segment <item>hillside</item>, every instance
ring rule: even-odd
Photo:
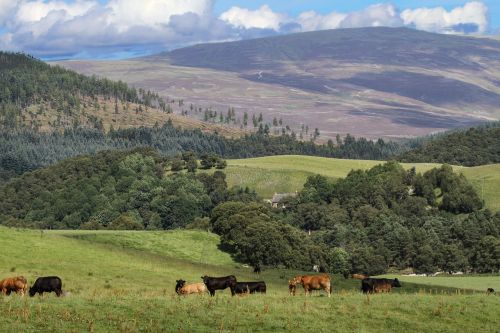
[[[58,66],[51,66],[28,55],[0,52],[0,125],[3,130],[28,129],[44,132],[60,131],[66,128],[82,127],[108,131],[112,128],[128,128],[132,127],[162,125],[170,120],[174,125],[186,128],[195,128],[211,132],[216,131],[225,136],[239,136],[242,132],[235,128],[212,124],[173,113],[182,104],[178,101],[166,100],[153,92],[129,86],[121,81],[113,81],[93,76],[88,77]]]
[[[228,166],[226,170],[229,186],[248,186],[255,189],[257,193],[266,198],[270,198],[275,192],[282,193],[289,193],[301,190],[308,176],[318,174],[335,179],[344,177],[353,169],[361,169],[366,170],[383,162],[381,161],[357,160],[336,159],[307,156],[271,156],[267,157],[246,159],[228,160]],[[498,191],[500,187],[500,164],[472,167],[453,166],[454,170],[464,174],[485,201],[487,207],[495,211],[500,211],[500,195]],[[407,170],[415,165],[417,172],[424,172],[440,165],[433,163],[402,163]]]
[[[364,28],[319,31],[233,42],[203,44],[176,50],[155,56],[121,61],[71,61],[58,63],[83,73],[101,75],[160,92],[162,96],[176,98],[226,111],[228,106],[236,108],[237,115],[262,113],[269,124],[273,118],[281,118],[298,133],[303,131],[301,124],[307,125],[311,129],[318,128],[324,138],[333,138],[338,133],[374,138],[383,137],[412,137],[425,135],[446,129],[463,127],[489,120],[499,120],[500,41],[492,39],[434,34],[405,28]]]
[[[488,126],[481,126],[464,130],[445,133],[425,141],[417,148],[402,154],[398,159],[404,162],[425,162],[444,163],[471,166],[500,163],[500,123],[493,123]]]
[[[351,330],[368,330],[375,332],[404,329],[409,332],[454,331],[460,329],[479,329],[483,332],[493,332],[499,323],[496,315],[500,299],[496,297],[486,297],[482,294],[457,294],[455,289],[418,285],[406,283],[392,294],[371,298],[367,304],[365,296],[359,293],[359,281],[334,276],[334,296],[330,298],[313,296],[305,302],[301,290],[296,297],[288,297],[287,279],[301,272],[278,269],[264,270],[259,277],[237,263],[214,264],[209,262],[217,253],[204,256],[208,263],[201,264],[196,260],[183,259],[163,253],[166,249],[162,244],[179,243],[183,252],[195,252],[201,242],[214,249],[218,239],[203,232],[163,232],[161,245],[155,242],[158,234],[147,232],[135,233],[148,249],[138,250],[125,241],[133,232],[43,232],[0,228],[0,276],[25,275],[31,285],[37,276],[58,274],[62,279],[66,297],[58,298],[52,295],[23,299],[16,296],[1,298],[0,311],[5,314],[0,324],[0,330],[8,332],[36,332],[43,331],[60,332],[75,331],[120,332],[140,331],[157,332],[174,330],[185,331],[232,331],[245,331],[249,329],[255,332],[281,331],[309,332],[311,328],[321,331],[343,332]],[[174,292],[175,280],[182,278],[190,282],[199,282],[202,274],[217,276],[235,274],[239,280],[265,280],[268,287],[268,294],[231,298],[227,291],[219,292],[215,299],[205,296],[177,297]],[[107,245],[99,241],[100,236],[118,241]],[[408,329],[408,321],[415,322]],[[388,312],[392,318],[386,321]],[[464,311],[469,315],[465,321]],[[331,321],[336,321],[332,329]],[[440,311],[445,306],[446,312]]]

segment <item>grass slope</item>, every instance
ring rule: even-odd
[[[494,332],[500,324],[500,297],[487,296],[482,293],[470,294],[457,293],[448,288],[435,288],[432,294],[420,290],[422,286],[405,283],[402,289],[390,295],[378,295],[367,298],[359,293],[359,281],[349,280],[334,276],[334,294],[332,298],[320,297],[288,296],[286,279],[299,272],[279,270],[267,270],[259,277],[268,283],[268,295],[231,298],[226,291],[213,298],[206,296],[177,297],[173,292],[175,280],[179,278],[197,282],[202,274],[234,274],[241,280],[254,280],[258,278],[247,268],[243,268],[217,252],[218,237],[195,231],[149,232],[43,232],[2,228],[0,234],[0,276],[25,275],[32,284],[36,276],[58,274],[63,280],[63,287],[69,294],[60,300],[53,295],[30,298],[0,296],[0,332],[163,332],[167,331],[194,332],[308,332],[312,331],[323,332],[401,332],[454,332],[460,329],[468,331]],[[200,241],[208,243],[210,261],[204,264],[195,263]],[[180,255],[188,259],[172,257]]]
[[[465,289],[471,289],[480,291],[484,291],[488,288],[492,288],[496,290],[500,290],[500,275],[488,275],[466,276],[462,276],[460,275],[456,276],[444,275],[432,277],[416,276],[408,276],[402,275],[397,278],[403,282],[415,283],[420,285],[437,286],[454,288]],[[393,275],[389,276],[393,278]]]
[[[487,207],[494,211],[500,211],[500,164],[494,164],[492,165],[487,165],[468,168],[464,168],[462,171],[468,180],[473,184],[481,198],[485,200]]]
[[[218,250],[219,239],[217,235],[207,232],[184,230],[150,232],[126,231],[117,232],[109,231],[93,231],[89,232],[81,231],[64,230],[55,232],[56,234],[88,241],[91,244],[105,244],[128,249],[132,249],[146,253],[185,260],[196,263],[215,265],[231,265],[235,264],[228,253]]]
[[[309,175],[320,174],[334,179],[344,177],[353,169],[368,169],[385,161],[356,160],[340,159],[292,155],[274,156],[256,158],[228,160],[228,166],[226,170],[228,184],[231,186],[235,185],[253,188],[263,197],[269,198],[276,192],[280,193],[293,192],[301,189]],[[470,167],[453,166],[454,170],[463,173],[475,187],[480,196],[484,198],[487,207],[495,211],[500,210],[500,167],[500,163],[477,167]],[[442,165],[434,163],[401,163],[407,169],[415,166],[417,172],[424,172]]]

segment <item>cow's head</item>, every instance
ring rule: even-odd
[[[209,280],[209,277],[205,275],[206,276],[202,276],[201,278],[205,284],[207,284]]]
[[[400,281],[396,278],[392,281],[392,287],[401,287]]]
[[[32,287],[30,287],[29,292],[29,296],[32,297],[36,294],[36,289]]]
[[[176,285],[175,290],[177,294],[180,294],[180,291],[185,284],[187,282],[181,279],[176,281]]]

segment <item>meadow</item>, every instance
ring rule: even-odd
[[[403,282],[403,286],[391,294],[366,296],[359,293],[359,281],[333,276],[334,293],[331,299],[317,294],[306,298],[301,291],[295,298],[288,295],[287,280],[300,272],[281,269],[265,269],[259,277],[218,249],[218,237],[203,231],[136,232],[128,231],[38,231],[0,228],[0,277],[24,275],[31,284],[37,276],[57,275],[61,277],[66,296],[61,298],[49,295],[22,298],[18,296],[0,297],[0,332],[81,332],[257,332],[401,332],[454,332],[458,330],[489,332],[496,332],[500,324],[500,297],[488,296],[481,292]],[[197,283],[204,274],[216,276],[234,274],[240,280],[265,280],[268,286],[268,294],[232,298],[227,290],[212,298],[205,296],[178,297],[174,292],[175,280],[180,278]],[[467,281],[462,283],[468,289]]]
[[[412,276],[402,275],[397,278],[403,282],[407,282],[422,285],[438,287],[445,287],[483,291],[487,288],[492,288],[495,290],[500,290],[500,275],[449,275],[427,276]],[[390,277],[394,277],[394,275],[390,275]]]
[[[285,155],[283,156],[273,156],[256,158],[228,160],[228,166],[226,170],[228,185],[232,186],[236,185],[255,189],[258,194],[265,198],[270,198],[275,193],[289,193],[301,190],[308,176],[318,174],[334,179],[344,177],[353,169],[361,169],[366,170],[385,161],[338,159],[308,156]],[[453,166],[454,170],[463,174],[469,180],[486,203],[486,207],[494,211],[500,211],[500,163],[486,166],[471,167]],[[433,163],[401,163],[406,170],[414,166],[417,172],[424,172],[442,165]]]

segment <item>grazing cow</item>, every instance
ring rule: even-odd
[[[204,283],[200,283],[186,284],[186,281],[182,280],[177,280],[176,288],[175,289],[177,294],[180,295],[187,295],[195,293],[200,294],[206,293],[207,289]]]
[[[237,282],[235,276],[233,275],[228,276],[224,277],[209,277],[205,275],[201,277],[208,290],[209,291],[211,296],[215,296],[215,290],[223,290],[229,287],[231,291],[232,296],[236,295],[235,294],[234,288]]]
[[[260,281],[256,282],[237,282],[234,288],[234,292],[237,294],[243,294],[247,293],[251,294],[256,293],[266,293],[266,285],[264,281]]]
[[[58,298],[63,294],[62,287],[62,282],[60,278],[56,276],[50,276],[48,277],[41,277],[37,278],[37,279],[33,285],[29,290],[29,296],[32,297],[37,293],[42,296],[44,292],[55,292]]]
[[[402,287],[398,279],[387,279],[371,278],[367,278],[362,280],[361,287],[362,293],[382,293],[386,292],[390,293],[393,287]]]
[[[369,276],[368,275],[360,274],[351,274],[351,278],[356,279],[363,280],[369,278]]]
[[[486,293],[489,294],[495,294],[495,290],[492,288],[487,288],[487,289]]]
[[[309,275],[297,276],[292,280],[289,281],[289,288],[291,291],[291,285],[302,284],[306,296],[311,293],[312,290],[324,290],[327,294],[329,298],[331,295],[332,289],[330,277],[325,274],[320,275]]]
[[[22,296],[24,296],[26,292],[27,288],[27,282],[26,278],[22,276],[18,276],[18,277],[11,278],[7,278],[0,281],[0,292],[6,295],[10,295],[12,291]]]

